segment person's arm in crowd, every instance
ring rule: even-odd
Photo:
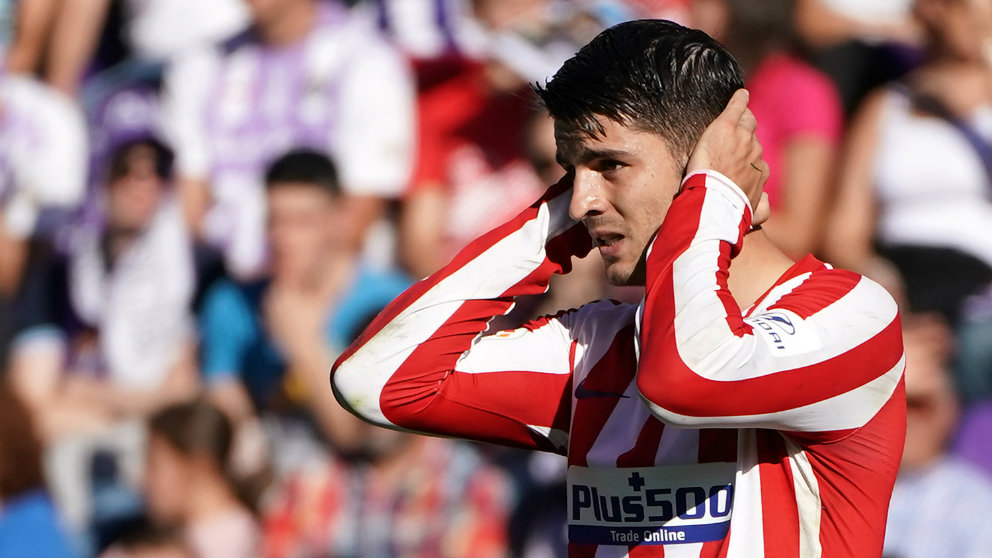
[[[61,8],[56,16],[48,53],[48,61],[45,71],[45,81],[57,89],[74,97],[80,85],[80,81],[95,52],[104,24],[111,0],[61,0]]]
[[[690,160],[682,191],[674,200],[648,252],[646,293],[639,328],[638,389],[653,413],[662,421],[687,427],[768,428],[825,441],[839,438],[866,424],[896,392],[904,367],[901,328],[895,303],[878,284],[850,272],[828,269],[814,271],[787,295],[764,304],[745,316],[728,289],[727,280],[732,259],[738,255],[752,223],[752,207],[758,206],[765,175],[750,166],[760,158],[760,146],[753,140],[754,122],[738,96],[704,133],[699,146],[725,146],[714,155],[698,148]],[[724,175],[708,169],[718,168],[739,180],[740,187]]]
[[[13,41],[6,53],[5,64],[5,69],[11,73],[26,74],[34,74],[39,73],[61,2],[57,0],[20,0],[16,5],[16,10]]]
[[[350,213],[354,243],[360,247],[368,229],[382,214],[387,200],[399,198],[410,180],[414,149],[415,127],[415,90],[410,69],[399,53],[385,42],[368,40],[362,49],[361,62],[352,64],[342,81],[340,92],[340,128],[329,141],[336,160]]]
[[[568,217],[568,207],[571,196],[571,177],[567,177],[511,221],[472,242],[440,271],[417,283],[386,307],[349,349],[336,362],[331,373],[333,389],[340,404],[367,421],[387,427],[494,442],[564,453],[571,409],[570,393],[573,343],[566,315],[536,320],[514,331],[485,334],[491,319],[510,311],[515,297],[545,292],[550,276],[570,270],[572,256],[585,256],[592,246],[586,228]]]
[[[204,124],[208,109],[208,102],[212,84],[218,70],[218,55],[211,49],[203,49],[180,57],[167,67],[164,78],[162,102],[163,121],[166,133],[176,153],[177,190],[183,214],[191,232],[200,237],[203,232],[203,222],[211,203],[209,176],[211,151],[209,138]]]
[[[814,47],[826,47],[851,40],[880,40],[914,44],[918,43],[921,38],[921,33],[908,12],[904,17],[894,21],[869,22],[850,18],[833,10],[821,0],[798,0],[796,12],[796,25],[806,43]]]
[[[836,151],[835,142],[822,136],[808,134],[788,140],[783,151],[783,166],[777,172],[785,172],[781,184],[781,200],[774,218],[762,225],[775,244],[790,256],[798,258],[816,250],[820,244],[825,214],[829,205]]]
[[[27,240],[9,232],[6,226],[4,212],[0,210],[0,255],[0,296],[12,297],[16,294],[21,282],[23,270],[27,260],[28,246]]]
[[[327,370],[334,360],[334,355],[325,339],[324,324],[327,316],[326,307],[294,292],[273,285],[267,294],[263,311],[266,327],[287,360],[287,372],[304,387],[308,404],[316,420],[331,443],[339,450],[346,451],[357,448],[361,443],[362,430],[360,422],[336,403],[332,392],[327,389]]]
[[[255,414],[253,403],[241,377],[241,369],[245,352],[253,342],[252,327],[254,321],[252,309],[233,283],[223,281],[215,284],[206,292],[198,318],[198,330],[200,334],[200,365],[207,395],[237,424],[251,419]]]
[[[203,236],[203,229],[204,219],[210,206],[212,199],[207,179],[194,176],[181,176],[178,181],[177,188],[181,210],[186,223],[193,236],[199,237]]]
[[[903,280],[892,264],[881,258],[875,251],[873,245],[876,230],[877,206],[873,183],[874,163],[880,138],[880,129],[885,100],[884,93],[876,92],[867,98],[852,122],[841,158],[836,201],[826,224],[824,244],[824,255],[831,264],[863,274],[880,283],[901,303],[903,296]]]
[[[199,388],[199,377],[193,340],[187,338],[177,349],[177,355],[162,384],[154,389],[134,389],[118,386],[101,379],[83,374],[69,374],[60,389],[60,401],[79,406],[100,409],[118,418],[143,417],[170,403],[181,401],[189,398],[196,394]]]
[[[399,256],[401,265],[415,277],[425,277],[435,272],[444,265],[443,252],[445,223],[447,222],[448,198],[447,192],[443,184],[433,183],[414,188],[403,200],[400,215],[398,239],[399,245]]]

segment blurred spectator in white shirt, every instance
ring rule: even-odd
[[[188,54],[167,71],[166,94],[171,139],[177,155],[181,199],[188,222],[197,235],[222,248],[232,273],[245,278],[259,272],[264,261],[264,200],[262,180],[266,166],[277,156],[293,148],[306,147],[322,151],[337,160],[354,226],[349,232],[354,244],[361,244],[370,225],[381,215],[385,200],[400,195],[408,182],[414,146],[414,93],[412,80],[405,59],[368,24],[354,18],[338,3],[312,0],[251,0],[252,27],[221,45]]]
[[[907,365],[905,382],[907,406],[906,446],[890,505],[883,555],[895,558],[919,558],[935,556],[985,557],[992,548],[992,517],[987,512],[992,498],[992,481],[980,468],[947,452],[948,443],[957,423],[958,409],[947,366],[949,348],[944,341],[950,334],[940,322],[923,317],[908,315],[904,330]]]

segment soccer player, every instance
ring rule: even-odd
[[[853,273],[834,269],[810,256],[791,262],[754,226],[768,214],[760,189],[767,175],[735,60],[708,35],[664,21],[635,21],[607,29],[565,64],[540,94],[555,120],[558,154],[567,176],[516,218],[473,242],[446,267],[414,286],[392,303],[334,366],[332,381],[340,402],[365,419],[384,426],[546,450],[568,455],[568,537],[573,556],[865,556],[881,554],[887,506],[900,458],[905,425],[902,340],[896,305],[882,287]],[[601,301],[527,323],[515,331],[487,332],[488,320],[510,309],[514,297],[543,291],[551,274],[568,272],[571,257],[583,255],[597,246],[611,283],[646,285],[645,297],[638,306]]]

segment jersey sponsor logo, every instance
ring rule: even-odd
[[[677,466],[662,466],[646,468],[597,469],[573,466],[568,470],[568,485],[569,541],[578,544],[616,545],[644,544],[648,545],[693,543],[722,540],[728,533],[733,499],[735,464],[723,462]]]
[[[575,395],[576,399],[585,399],[601,397],[628,398],[630,397],[621,393],[590,389],[585,387],[585,378],[578,385],[575,390]]]
[[[774,310],[744,319],[751,325],[755,333],[764,339],[770,346],[773,355],[782,356],[795,354],[818,349],[821,344],[815,331],[810,327],[801,327],[802,320],[790,312],[781,310]]]
[[[790,317],[780,312],[770,312],[763,315],[762,317],[787,335],[795,335],[795,328]]]

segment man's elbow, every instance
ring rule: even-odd
[[[344,359],[335,363],[330,372],[330,382],[332,391],[337,402],[345,409],[361,419],[372,422],[380,422],[381,412],[378,403],[380,393],[369,386],[367,370],[362,370],[365,366],[360,362],[356,362],[350,359]]]

